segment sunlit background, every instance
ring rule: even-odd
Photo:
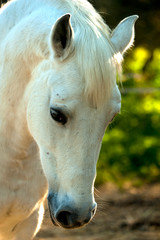
[[[123,78],[123,86],[119,85],[122,93],[122,110],[120,115],[116,117],[115,121],[109,126],[103,140],[103,143],[98,165],[97,185],[109,181],[113,182],[121,186],[127,182],[131,182],[134,186],[139,186],[145,183],[160,181],[160,14],[159,1],[155,0],[92,0],[91,2],[102,15],[105,20],[110,27],[114,28],[121,19],[133,14],[138,14],[139,18],[136,24],[136,35],[135,46],[128,52],[124,58],[124,62],[123,67],[124,71]]]

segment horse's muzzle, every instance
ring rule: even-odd
[[[63,227],[64,228],[69,229],[78,228],[83,226],[90,222],[94,215],[95,215],[97,204],[96,206],[96,202],[92,207],[86,209],[86,206],[85,208],[81,208],[82,210],[79,208],[72,207],[72,206],[66,203],[64,205],[64,203],[56,208],[55,207],[53,201],[54,203],[54,195],[52,198],[50,194],[48,198],[48,203],[51,219],[54,225]]]

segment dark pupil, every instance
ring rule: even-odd
[[[65,123],[66,125],[67,120],[66,116],[61,112],[58,110],[51,108],[50,111],[50,113],[53,119],[58,122],[64,125]]]

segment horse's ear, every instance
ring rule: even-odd
[[[138,18],[137,14],[132,16],[130,16],[121,21],[118,25],[113,31],[111,35],[111,40],[117,52],[119,52],[123,54],[126,50],[132,46],[134,39],[135,32],[134,27],[135,23]]]
[[[71,15],[69,14],[65,14],[65,15],[59,18],[56,22],[52,30],[51,35],[51,44],[55,53],[55,57],[59,57],[57,58],[63,57],[63,56],[67,50],[70,46],[72,41],[73,35],[73,31],[71,26],[70,19]]]

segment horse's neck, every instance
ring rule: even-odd
[[[8,33],[15,25],[16,24],[20,21],[22,17],[24,17],[27,12],[23,10],[26,9],[25,5],[26,5],[28,1],[26,1],[26,4],[23,0],[19,3],[18,1],[13,1],[9,3],[9,7],[8,4],[4,5],[5,6],[0,9],[0,33],[1,31],[0,37],[1,43],[2,41],[2,39],[4,39]],[[20,9],[21,6],[21,11]]]
[[[25,89],[30,78],[30,73],[22,62],[22,65],[15,61],[12,67],[9,62],[8,67],[6,63],[2,70],[3,70],[0,76],[1,81],[0,84],[0,103],[1,101],[0,115],[0,168],[6,168],[15,167],[15,164],[20,164],[24,162],[24,160],[30,160],[37,154],[38,150],[37,146],[34,140],[30,134],[28,128],[27,123],[25,93]],[[35,160],[38,158],[35,156]]]
[[[44,19],[49,15],[52,16],[51,12],[47,11],[47,16],[44,8],[34,11],[35,6],[29,6],[25,5],[25,2],[31,3],[31,0],[26,1],[24,0],[13,2],[10,7],[6,8],[0,17],[0,32],[4,27],[4,23],[7,19],[7,15],[13,15],[13,19],[9,17],[7,28],[7,31],[2,32],[0,39],[0,62],[0,100],[1,104],[0,113],[0,153],[4,149],[8,148],[8,152],[11,156],[15,155],[19,156],[28,149],[33,140],[30,135],[27,128],[24,95],[27,85],[31,78],[31,74],[34,68],[48,53],[48,39],[50,31],[56,17],[51,17],[50,21]],[[33,14],[28,15],[28,19],[25,15],[27,10],[24,11],[24,22],[22,18],[22,14],[18,15],[24,7],[26,10],[27,6]],[[36,11],[42,11],[43,15]],[[12,12],[19,12],[15,14],[15,16]],[[34,4],[39,1],[35,0]],[[16,7],[16,11],[15,11],[14,7]],[[16,27],[13,27],[14,23]]]
[[[1,125],[0,132],[0,159],[1,161],[2,157],[4,162],[10,162],[10,160],[22,160],[28,157],[28,153],[31,145],[32,145],[34,141],[30,135],[27,127],[25,107],[25,101],[23,96],[24,92],[23,86],[19,83],[19,90],[15,83],[10,86],[6,83],[2,88],[0,92],[0,100],[1,104],[0,113],[0,127]]]
[[[0,16],[0,30],[2,34],[0,36],[0,77],[0,100],[1,104],[0,113],[0,152],[1,158],[6,158],[7,161],[11,158],[20,159],[27,157],[28,152],[30,148],[30,145],[33,145],[33,140],[30,135],[27,128],[25,108],[24,93],[28,82],[31,77],[31,71],[33,63],[37,65],[38,57],[34,57],[34,52],[32,55],[33,60],[27,62],[28,59],[25,56],[25,43],[23,49],[22,44],[22,39],[16,40],[16,31],[12,36],[11,34],[12,39],[9,38],[11,31],[8,31],[22,18],[21,14],[17,13],[18,10],[17,7],[18,2],[13,2],[9,7],[5,9]],[[21,3],[26,2],[22,0]],[[15,44],[18,43],[16,48]],[[6,152],[3,151],[7,148]],[[5,22],[6,26],[3,26]],[[15,6],[17,11],[14,9]],[[21,6],[23,10],[23,6],[21,5]],[[7,15],[9,16],[7,19]]]
[[[9,6],[8,4],[4,5],[4,7],[0,9],[0,45],[2,41],[5,38],[9,31],[11,31],[13,27],[17,24],[23,19],[27,16],[29,16],[33,11],[37,11],[39,9],[45,9],[46,7],[49,9],[53,8],[52,9],[51,11],[53,16],[56,11],[57,10],[53,11],[54,8],[55,10],[57,6],[57,2],[61,2],[59,1],[53,1],[52,4],[50,1],[44,0],[33,0],[35,1],[29,0],[15,0],[10,2],[9,1]],[[56,15],[55,13],[55,16],[56,18],[60,17],[63,13],[63,9],[61,13],[60,9],[59,8]],[[52,5],[52,8],[50,4],[50,2]],[[48,13],[49,13],[49,11],[45,11]],[[48,7],[47,5],[48,3]],[[58,13],[59,11],[59,15]]]

